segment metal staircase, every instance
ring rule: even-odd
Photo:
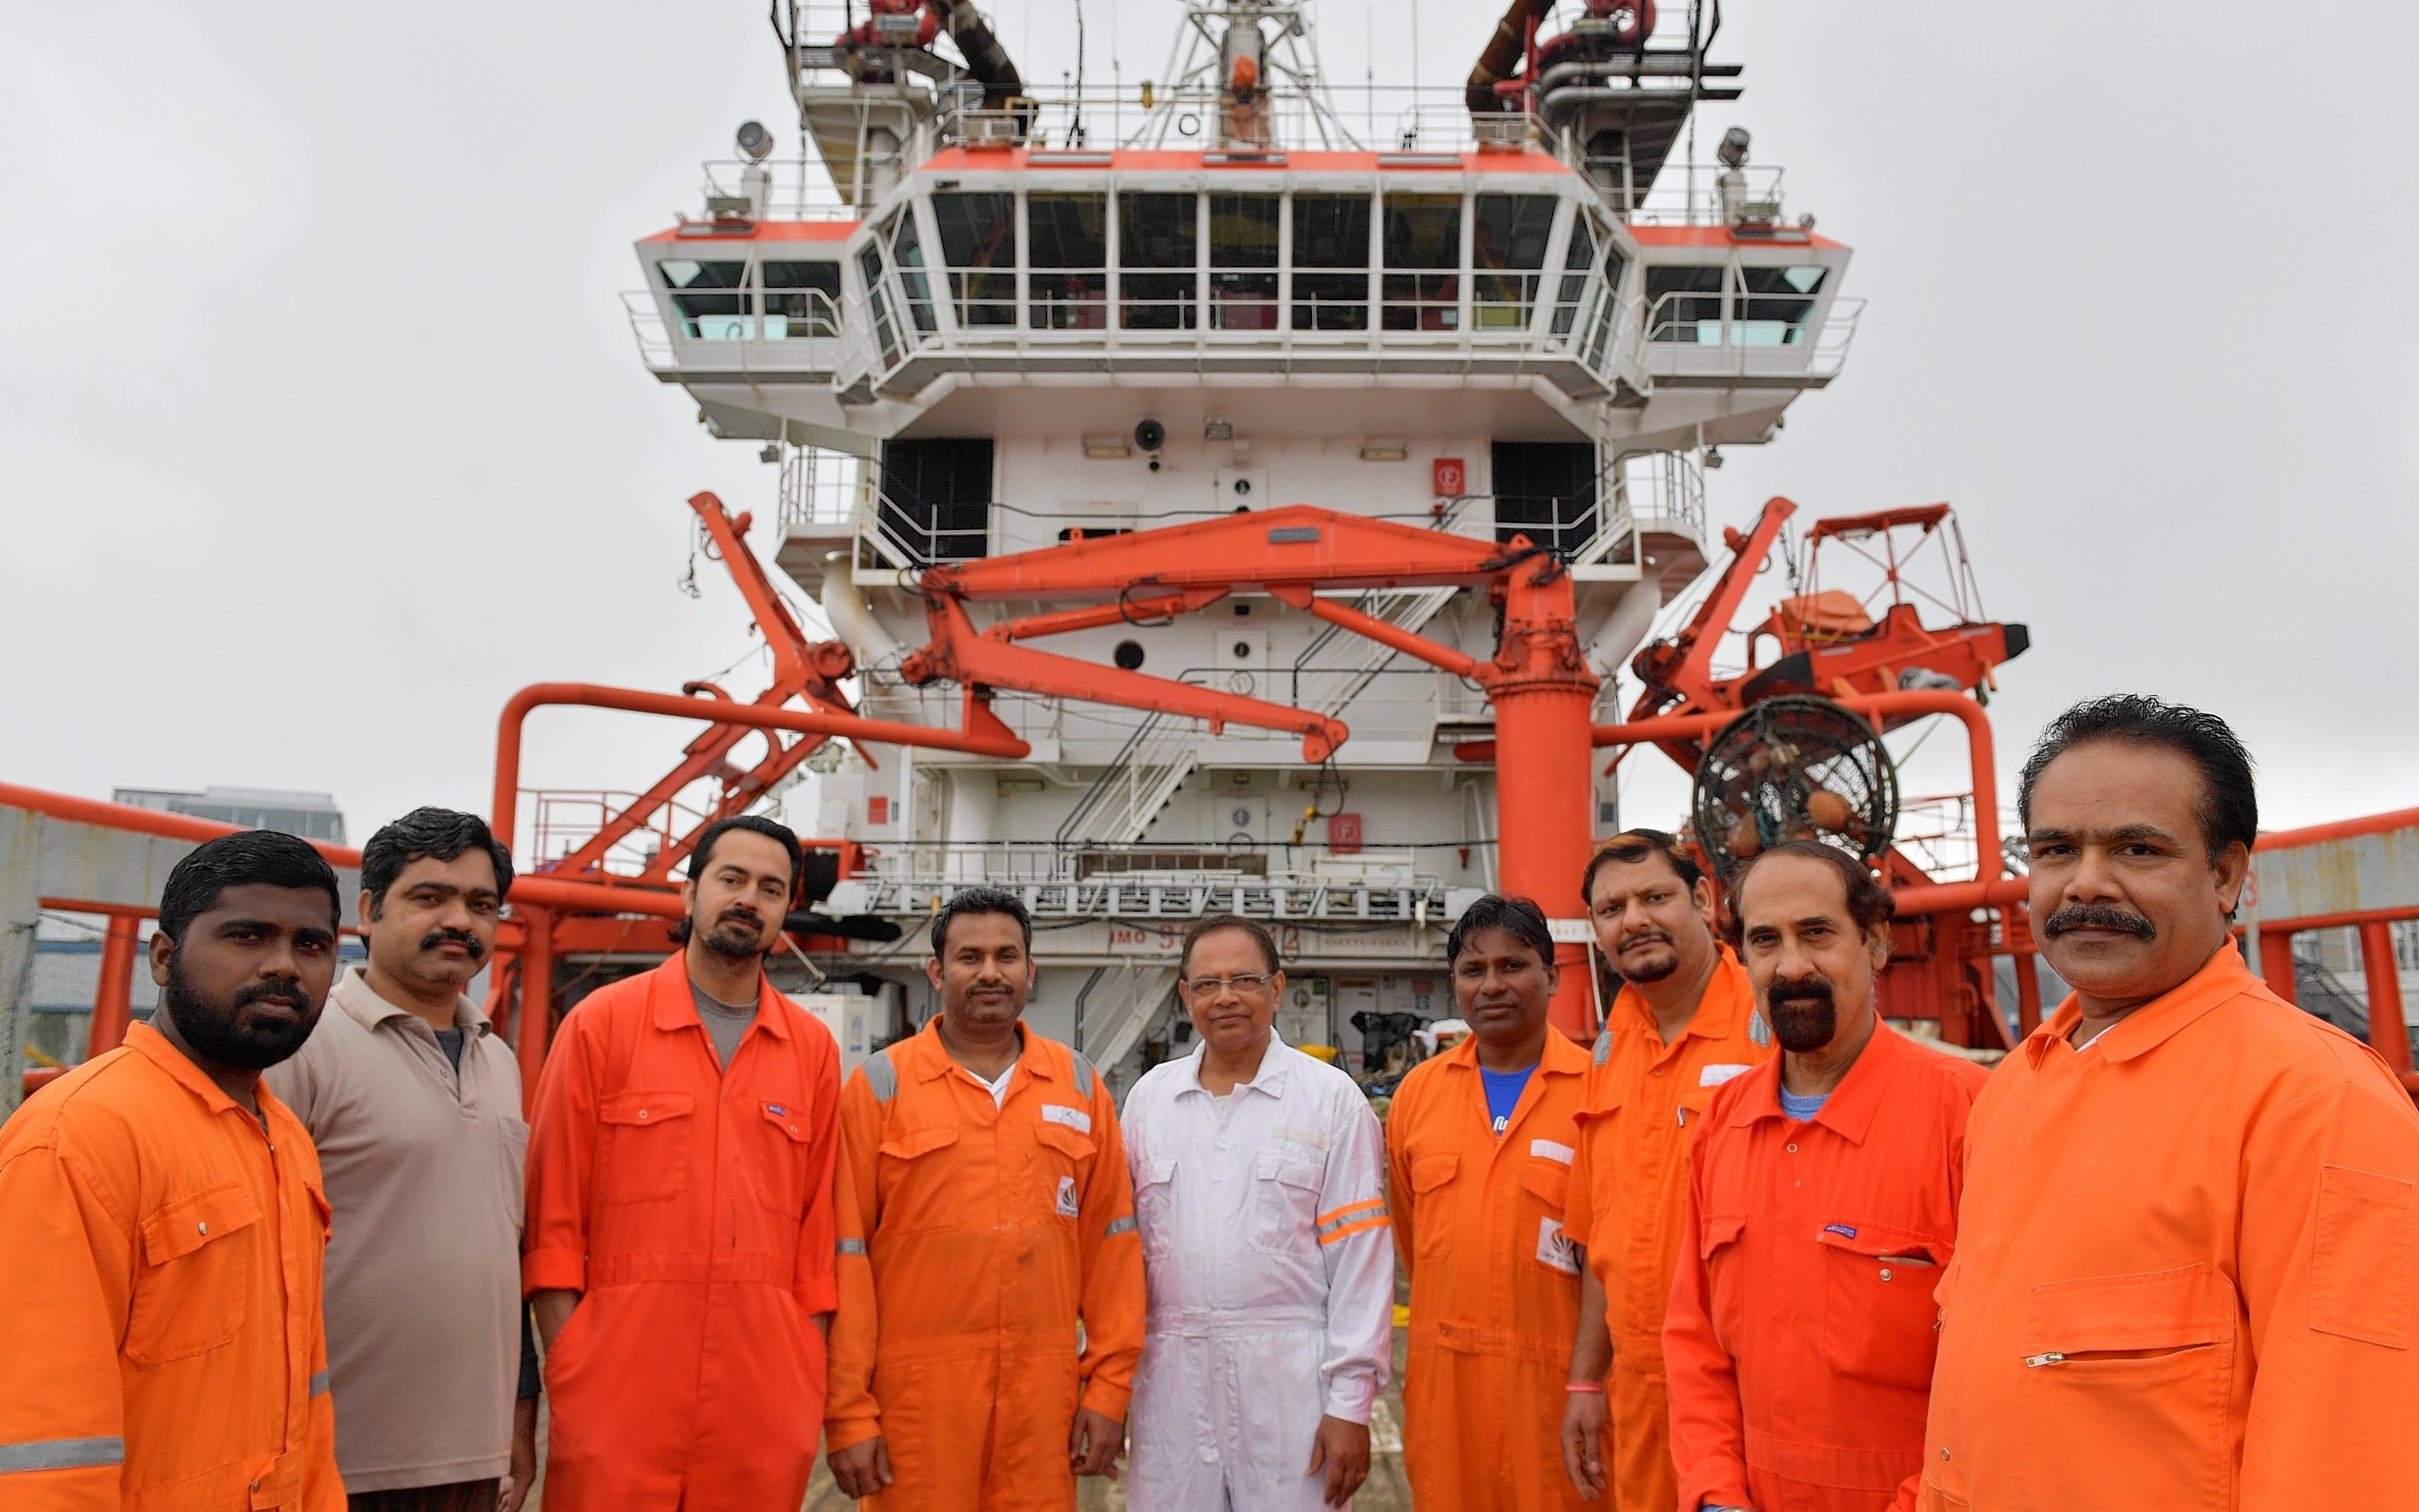
[[[1076,1046],[1106,1074],[1115,1077],[1126,1057],[1172,998],[1179,972],[1175,967],[1127,962],[1094,971],[1078,995],[1076,1027]],[[1113,1082],[1113,1091],[1122,1095],[1125,1087]]]
[[[1189,722],[1154,712],[1146,716],[1059,827],[1055,838],[1065,847],[1128,845],[1141,838],[1198,765],[1195,735]]]

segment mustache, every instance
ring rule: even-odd
[[[2055,910],[2041,924],[2041,934],[2053,940],[2077,928],[2113,929],[2126,932],[2145,941],[2156,938],[2156,927],[2144,916],[2116,907],[2094,905],[2074,905]]]
[[[1671,935],[1658,929],[1650,929],[1630,932],[1620,937],[1616,942],[1616,951],[1630,949],[1635,946],[1650,944],[1671,944]]]
[[[1805,1002],[1834,1007],[1835,1001],[1835,990],[1827,979],[1815,977],[1803,979],[1774,980],[1766,991],[1767,1006],[1775,1009],[1787,1004]]]
[[[448,927],[436,930],[427,934],[420,943],[420,948],[422,951],[433,950],[446,942],[461,945],[474,962],[484,958],[486,947],[470,931]]]
[[[230,998],[229,1010],[237,1011],[255,1003],[275,1002],[288,1007],[297,1013],[308,1012],[308,998],[298,986],[276,982],[256,982],[236,990]]]

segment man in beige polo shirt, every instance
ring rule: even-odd
[[[462,991],[491,955],[511,858],[478,816],[424,807],[377,831],[363,849],[358,914],[368,939],[368,965],[344,971],[311,1039],[268,1078],[309,1131],[318,1151],[333,1216],[324,1294],[330,1388],[336,1412],[338,1462],[352,1512],[508,1512],[524,1496],[534,1464],[535,1382],[520,1293],[519,1257],[526,1134],[516,1059]]]

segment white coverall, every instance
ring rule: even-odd
[[[1345,1073],[1286,1046],[1274,1033],[1255,1078],[1220,1099],[1199,1086],[1200,1052],[1153,1068],[1131,1093],[1122,1117],[1148,1279],[1149,1312],[1131,1411],[1127,1504],[1137,1512],[1280,1512],[1321,1507],[1325,1477],[1304,1475],[1322,1416],[1364,1423],[1389,1375],[1395,1266],[1384,1201],[1383,1133],[1363,1094]]]

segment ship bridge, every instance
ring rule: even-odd
[[[1513,426],[1646,451],[1759,441],[1796,394],[1827,385],[1841,368],[1860,306],[1840,294],[1850,249],[1780,217],[1777,172],[1682,182],[1618,217],[1590,180],[1535,144],[1474,144],[1456,151],[1076,150],[997,144],[946,144],[910,172],[867,215],[779,215],[780,177],[768,170],[756,193],[709,195],[729,210],[646,236],[636,248],[648,287],[625,296],[649,369],[692,393],[721,434],[863,449],[866,439],[1022,424],[1065,412],[1068,388],[1224,390],[1221,407],[1261,433],[1384,429],[1407,391],[1450,389]],[[1323,390],[1314,411],[1287,395]]]

